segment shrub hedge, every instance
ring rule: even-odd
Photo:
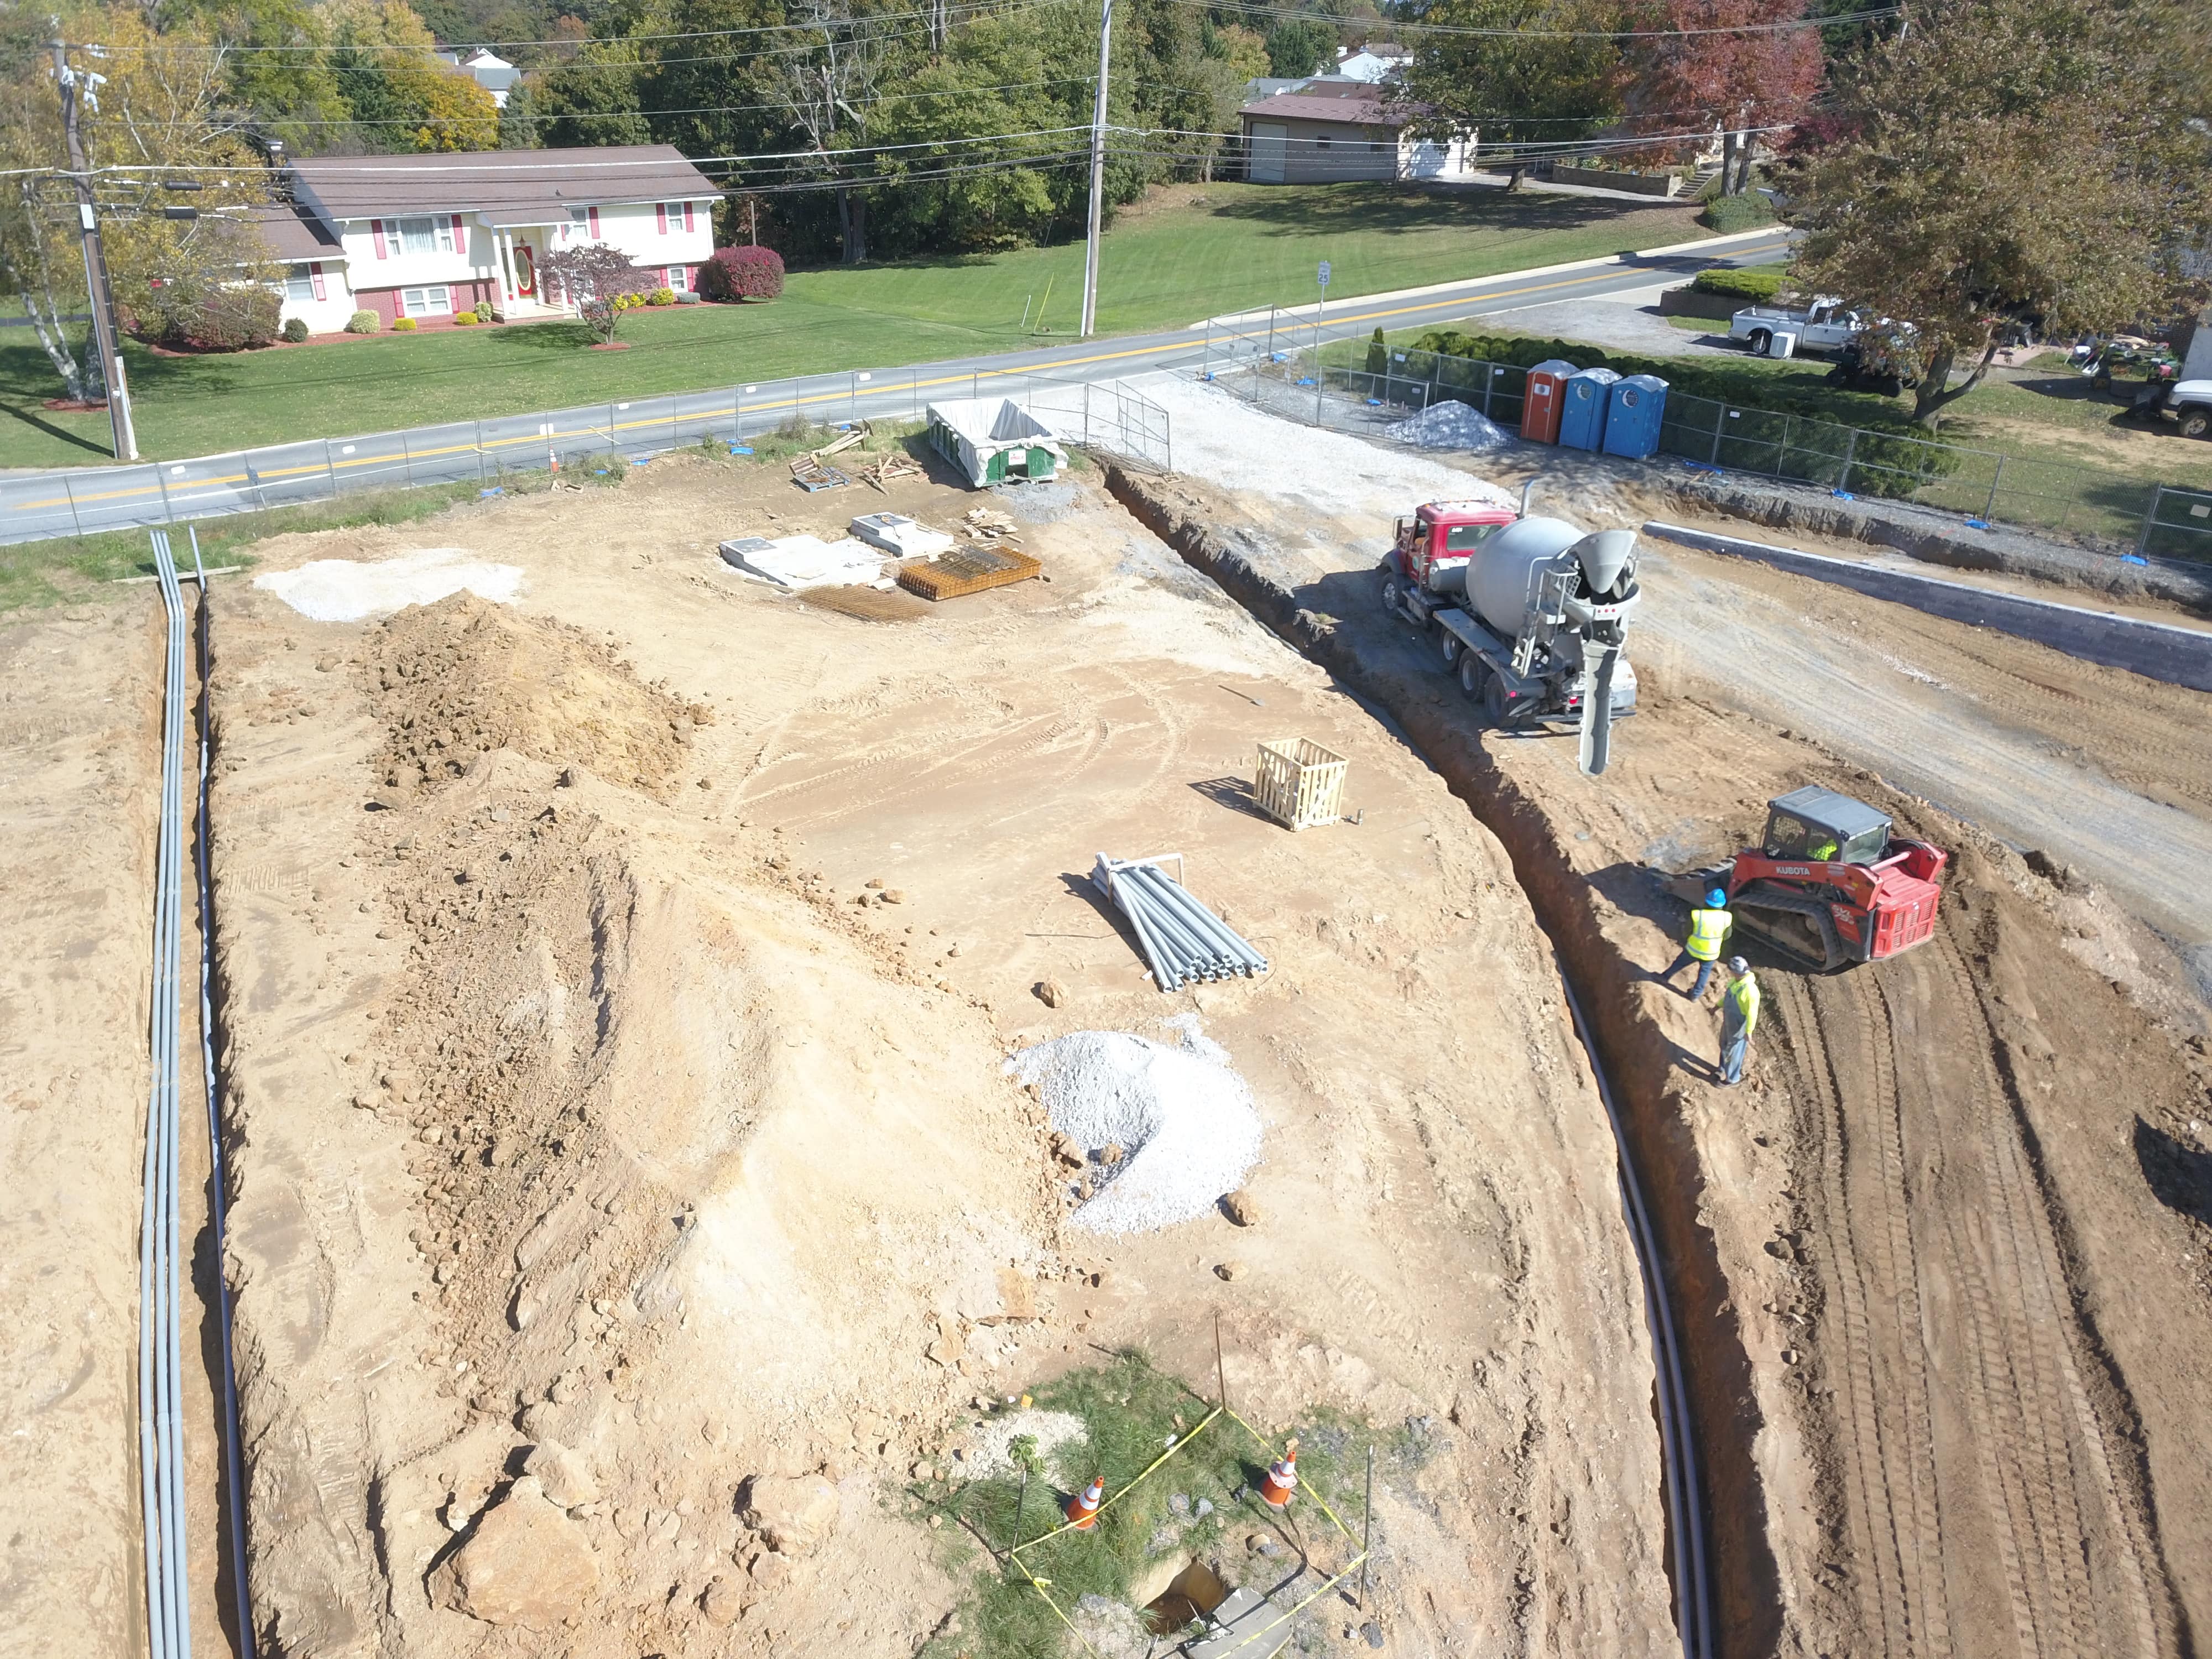
[[[1748,230],[1775,222],[1777,216],[1771,199],[1755,190],[1739,195],[1717,197],[1707,204],[1698,217],[1701,222],[1723,235]]]
[[[303,319],[295,317],[286,321],[281,331],[281,337],[286,342],[291,343],[305,343],[309,337],[309,330]]]
[[[355,334],[371,334],[380,331],[381,319],[378,313],[367,308],[356,310],[344,326],[344,331]]]
[[[1772,303],[1786,280],[1786,273],[1777,270],[1712,269],[1700,272],[1691,285],[1698,291],[1740,300],[1756,304]]]
[[[696,270],[699,290],[709,298],[719,300],[773,299],[782,292],[786,272],[781,257],[773,249],[749,246],[720,248]]]

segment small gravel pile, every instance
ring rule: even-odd
[[[1116,1164],[1092,1164],[1093,1196],[1072,1214],[1071,1224],[1087,1231],[1115,1235],[1154,1231],[1206,1214],[1223,1194],[1239,1187],[1261,1155],[1261,1126],[1248,1085],[1228,1064],[1225,1051],[1198,1033],[1194,1017],[1185,1016],[1174,1048],[1125,1032],[1079,1032],[1024,1050],[1008,1061],[1008,1071],[1036,1088],[1055,1127],[1093,1154],[1116,1145],[1124,1154]]]
[[[1455,399],[1447,398],[1431,405],[1420,414],[1384,428],[1386,437],[1422,448],[1483,453],[1503,447],[1510,441],[1509,434],[1474,408]]]
[[[991,1416],[967,1435],[963,1462],[966,1477],[977,1480],[1018,1473],[1008,1451],[1013,1439],[1024,1436],[1031,1437],[1048,1476],[1058,1470],[1057,1454],[1063,1446],[1087,1439],[1086,1425],[1081,1419],[1070,1413],[1031,1409],[1005,1413]]]

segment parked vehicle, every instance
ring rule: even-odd
[[[1439,635],[1443,662],[1495,727],[1573,724],[1580,728],[1582,769],[1595,775],[1607,764],[1611,722],[1634,712],[1637,680],[1622,651],[1624,620],[1640,599],[1635,532],[1623,528],[1588,533],[1560,520],[1528,514],[1526,490],[1521,513],[1482,501],[1429,502],[1398,524],[1394,546],[1382,562],[1381,598],[1384,609]]]
[[[2152,416],[2164,422],[2172,422],[2180,436],[2202,439],[2212,437],[2212,378],[2185,380],[2154,380],[2143,386],[2126,415]]]
[[[1871,320],[1856,310],[1847,308],[1835,296],[1818,296],[1809,307],[1802,310],[1773,306],[1751,306],[1737,311],[1730,320],[1729,337],[1746,341],[1755,354],[1767,356],[1778,332],[1794,333],[1798,352],[1838,350]]]

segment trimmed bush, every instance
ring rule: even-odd
[[[371,334],[378,331],[381,325],[380,315],[373,310],[361,309],[356,311],[344,326],[344,332],[360,335]]]
[[[1386,373],[1388,365],[1388,349],[1382,328],[1377,326],[1373,332],[1366,351],[1365,369],[1368,374],[1379,374]]]
[[[775,250],[754,246],[720,248],[696,270],[698,289],[708,298],[718,300],[774,299],[782,292],[785,273],[783,260]]]
[[[1724,234],[1749,230],[1774,222],[1777,216],[1769,198],[1754,190],[1741,195],[1718,197],[1711,202],[1699,216],[1700,222],[1715,231]]]
[[[403,317],[395,320],[392,325],[394,331],[415,331],[418,326],[417,320],[410,317]]]
[[[295,317],[286,321],[281,331],[281,337],[286,343],[304,343],[309,337],[309,330],[303,319]]]
[[[480,321],[477,314],[472,311],[464,311],[455,314],[452,320],[458,326],[474,326]]]
[[[650,306],[659,307],[672,306],[676,303],[675,293],[671,288],[664,286],[652,291],[647,301]]]
[[[1780,270],[1711,269],[1700,272],[1691,285],[1696,291],[1740,300],[1753,304],[1772,303],[1786,280],[1786,273]]]

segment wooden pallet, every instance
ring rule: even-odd
[[[961,597],[1017,582],[1041,574],[1042,562],[1018,550],[1005,547],[952,549],[927,562],[915,561],[902,564],[896,573],[897,582],[907,590],[933,601]]]

